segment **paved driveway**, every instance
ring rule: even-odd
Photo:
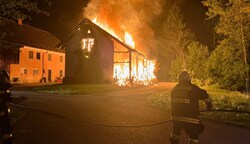
[[[62,95],[52,95],[23,91],[13,91],[13,96],[24,95],[30,98],[21,104],[22,105],[32,108],[32,110],[24,108],[18,108],[26,113],[24,117],[15,123],[15,138],[14,142],[17,144],[97,144],[168,144],[168,137],[171,131],[171,123],[167,122],[169,119],[169,112],[159,110],[158,108],[150,106],[146,101],[147,96],[160,90],[168,88],[172,88],[173,84],[161,84],[161,85],[139,88],[131,90],[125,90],[118,93],[111,93],[99,95],[70,96]],[[200,140],[202,144],[250,144],[250,130],[238,127],[210,122],[205,122],[206,128],[204,133],[201,135]],[[187,143],[187,136],[183,135],[181,142],[183,144]]]

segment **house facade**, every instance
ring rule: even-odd
[[[11,34],[5,38],[6,42],[5,46],[9,49],[0,50],[0,67],[7,70],[10,74],[11,83],[19,84],[30,83],[53,82],[61,82],[65,74],[65,54],[63,50],[56,48],[56,45],[61,42],[54,36],[48,32],[21,23],[17,23],[13,21],[7,21],[1,29],[5,29],[7,32],[11,32]]]
[[[61,82],[64,76],[64,72],[65,54],[61,52],[59,52],[48,50],[37,48],[27,46],[23,46],[25,47],[20,48],[19,64],[10,64],[10,78],[13,83],[30,83],[49,82]]]

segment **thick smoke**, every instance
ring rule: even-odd
[[[135,41],[136,45],[136,49],[140,51],[150,57],[152,57],[152,54],[156,54],[156,46],[157,42],[155,39],[155,33],[150,25],[154,19],[156,17],[161,14],[165,0],[91,0],[88,4],[84,11],[84,17],[91,19],[97,18],[100,22],[105,23],[115,31],[118,35],[122,35],[125,30],[129,32],[133,37]]]

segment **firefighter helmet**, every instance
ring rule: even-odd
[[[181,72],[178,76],[178,80],[181,81],[191,81],[191,77],[189,73],[186,71]]]

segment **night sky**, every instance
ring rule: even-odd
[[[50,16],[37,15],[33,14],[31,16],[32,20],[26,20],[23,22],[38,28],[48,31],[53,34],[61,40],[63,40],[80,21],[83,17],[83,8],[87,6],[88,0],[49,0],[54,3],[49,8],[45,3],[46,0],[39,0],[38,2],[40,8],[44,9],[50,13]],[[187,24],[188,28],[190,28],[195,34],[197,39],[207,45],[211,45],[211,38],[208,33],[210,33],[208,22],[205,19],[205,9],[199,0],[169,0],[169,3],[178,2],[184,14],[184,20]],[[167,10],[167,5],[166,8]]]
[[[35,27],[48,31],[53,34],[61,40],[65,38],[76,25],[80,22],[83,17],[83,8],[87,5],[88,1],[89,0],[48,0],[54,3],[50,6],[50,7],[45,4],[44,0],[38,0],[39,8],[43,9],[49,12],[51,16],[47,16],[34,14],[31,15],[31,20],[26,20],[25,19],[24,24],[25,22]]]

